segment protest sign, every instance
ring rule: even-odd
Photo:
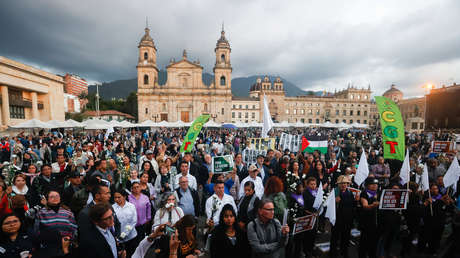
[[[275,138],[249,138],[250,145],[249,146],[250,149],[259,150],[264,150],[266,151],[270,149],[275,149]]]
[[[456,143],[447,141],[433,141],[431,145],[432,149],[432,152],[437,153],[443,153],[454,152],[454,151],[456,148]]]
[[[406,189],[384,189],[381,196],[379,207],[379,209],[388,210],[398,210],[407,209],[408,190]]]
[[[263,155],[265,156],[267,152],[266,150],[260,150],[248,149],[246,148],[242,153],[243,162],[249,166],[251,164],[255,164],[258,155]]]
[[[280,137],[279,146],[278,144],[279,148],[278,149],[283,151],[287,149],[288,150],[292,152],[297,152],[299,149],[300,144],[302,135],[294,135],[283,133],[282,133]]]
[[[395,159],[403,161],[405,152],[405,137],[404,124],[399,107],[395,104],[392,100],[382,96],[376,96],[375,98],[380,118],[380,122],[382,130],[384,153],[384,159]]]
[[[205,114],[207,115],[201,115],[193,121],[193,122],[184,138],[184,140],[181,146],[180,151],[182,153],[186,152],[190,152],[192,150],[199,132],[200,133],[203,126],[209,119],[211,115]]]
[[[223,156],[218,156],[212,157],[212,170],[214,174],[229,172],[231,172],[233,169],[234,165],[233,160],[233,156],[231,155],[227,155]]]
[[[302,232],[311,230],[314,226],[315,225],[316,217],[315,215],[308,215],[306,216],[294,219],[295,221],[295,222],[293,230],[293,235],[297,234]]]

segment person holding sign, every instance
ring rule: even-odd
[[[392,243],[394,239],[399,233],[401,221],[401,211],[399,210],[382,209],[380,212],[379,228],[378,232],[380,232],[381,236],[378,245],[378,250],[379,256],[391,257],[391,249]],[[388,188],[391,189],[400,189],[400,185],[396,183],[391,183]]]
[[[255,193],[257,197],[262,198],[262,197],[264,193],[264,187],[261,178],[257,176],[259,170],[258,169],[254,164],[249,167],[248,172],[249,170],[249,176],[246,177],[240,184],[244,186],[247,181],[251,181],[254,183],[255,187]],[[239,196],[240,200],[244,195],[244,188],[240,187]]]
[[[354,196],[352,192],[348,189],[351,183],[351,179],[347,176],[342,175],[338,177],[337,186],[334,191],[336,198],[336,223],[332,228],[330,251],[330,257],[337,257],[337,247],[340,240],[340,252],[343,257],[348,257],[348,249],[350,237],[351,228],[353,224],[354,212],[356,205],[356,201]]]
[[[282,225],[274,216],[274,206],[272,201],[270,200],[263,199],[260,203],[258,210],[258,217],[253,221],[248,224],[248,238],[252,251],[252,257],[265,258],[282,258],[283,250],[287,243],[288,239],[289,227],[286,225]]]
[[[365,180],[366,190],[361,193],[360,200],[362,207],[360,212],[359,221],[359,225],[361,232],[360,240],[359,245],[359,257],[367,257],[367,254],[371,258],[376,256],[378,237],[378,232],[377,227],[378,223],[377,218],[378,206],[379,208],[378,184],[379,182],[377,178],[369,177]]]
[[[425,193],[425,198],[424,203],[425,209],[423,218],[424,224],[418,244],[418,248],[420,252],[425,252],[428,245],[428,253],[435,254],[439,248],[441,239],[444,229],[446,222],[447,215],[446,213],[454,208],[454,202],[448,194],[444,195],[440,194],[439,187],[435,184],[430,184],[430,190],[431,197]],[[431,213],[430,206],[430,202],[432,205],[432,211]]]

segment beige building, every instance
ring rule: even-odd
[[[405,125],[405,131],[419,133],[423,131],[425,126],[425,103],[426,105],[425,97],[411,98],[407,99],[403,99],[404,95],[395,85],[391,85],[391,88],[384,93],[383,96],[391,99],[397,104],[400,109],[401,114]]]
[[[63,91],[64,81],[62,77],[0,56],[0,78],[1,100],[1,106],[0,119],[2,128],[20,123],[33,118],[43,121],[53,120],[64,121],[65,117],[64,110],[64,93]]]
[[[189,60],[185,49],[180,61],[171,60],[167,68],[167,82],[163,85],[158,85],[157,50],[147,28],[138,46],[139,56],[137,67],[138,73],[138,100],[139,122],[147,120],[172,122],[180,120],[188,123],[202,114],[210,114],[213,120],[217,122],[261,122],[263,115],[263,96],[266,96],[273,120],[279,121],[310,123],[322,123],[328,121],[335,123],[356,123],[371,124],[371,92],[370,87],[366,89],[351,87],[336,93],[326,93],[322,96],[306,96],[286,97],[283,82],[279,77],[271,81],[269,77],[259,78],[249,89],[249,97],[233,97],[231,91],[231,77],[232,69],[230,59],[231,48],[223,29],[214,49],[216,59],[214,69],[214,81],[209,85],[205,85],[202,80],[203,68],[198,61]]]
[[[214,49],[216,60],[215,65],[213,70],[215,75],[214,81],[209,85],[205,85],[202,80],[203,68],[198,61],[189,60],[184,49],[182,59],[178,61],[171,59],[170,64],[166,67],[167,73],[167,82],[163,85],[158,85],[158,70],[156,62],[157,56],[157,50],[152,39],[149,34],[149,29],[145,28],[145,34],[138,45],[139,51],[139,58],[137,66],[138,74],[138,105],[139,123],[149,119],[153,121],[176,121],[181,120],[185,122],[189,122],[204,113],[211,115],[212,119],[218,122],[227,122],[231,120],[232,97],[231,88],[231,75],[232,69],[230,59],[231,48],[226,38],[223,29]]]

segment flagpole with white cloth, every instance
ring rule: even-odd
[[[353,179],[354,179],[355,183],[359,186],[364,182],[369,175],[369,169],[365,152],[364,148],[363,147],[362,152],[358,166],[357,171]]]
[[[264,96],[264,104],[263,121],[262,134],[262,138],[266,138],[268,137],[268,133],[271,129],[273,127],[273,123],[268,106],[265,94]]]

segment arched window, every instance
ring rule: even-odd
[[[225,63],[225,56],[223,53],[221,56],[221,62],[224,63]]]
[[[144,60],[147,60],[148,58],[148,53],[146,52],[144,52]]]
[[[226,84],[226,80],[225,76],[221,76],[220,80],[220,84],[221,86],[225,86]]]
[[[145,85],[149,84],[149,79],[148,75],[144,75],[144,83]]]
[[[204,105],[204,111],[207,111],[208,110],[208,106],[206,102]]]
[[[146,106],[145,110],[145,114],[148,114],[148,108]]]

